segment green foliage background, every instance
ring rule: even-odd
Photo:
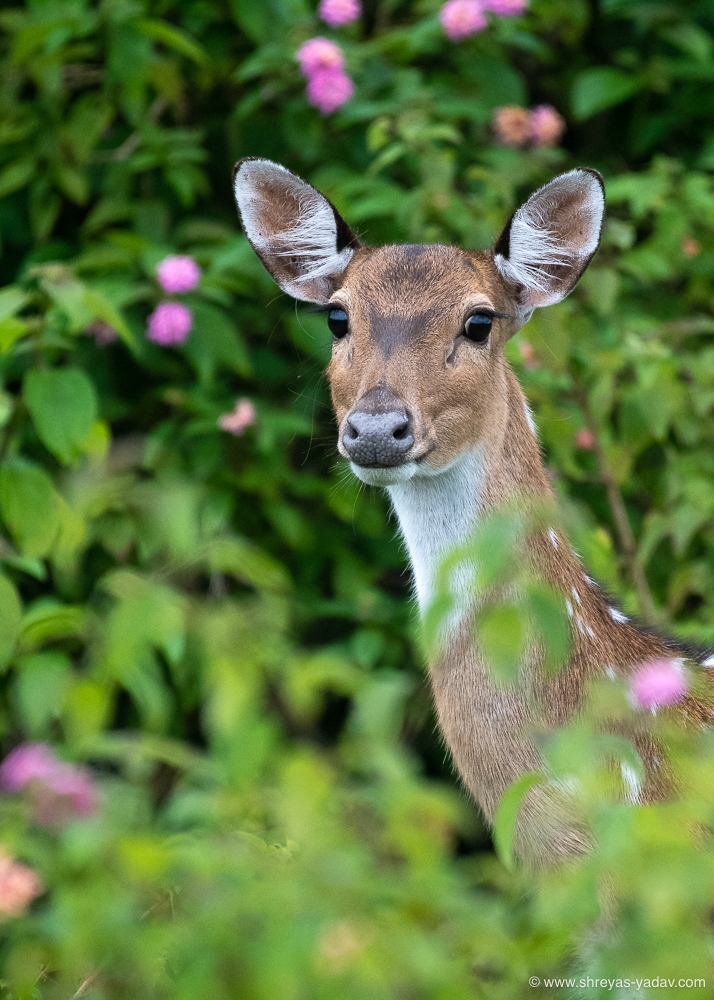
[[[672,738],[685,794],[679,805],[639,808],[623,803],[598,762],[598,718],[627,710],[623,693],[594,692],[591,713],[547,750],[552,771],[564,780],[575,774],[603,847],[590,859],[564,871],[533,877],[496,859],[473,806],[459,790],[435,731],[405,561],[382,496],[359,488],[338,463],[323,370],[331,349],[324,321],[279,294],[238,230],[230,189],[231,165],[244,154],[273,157],[323,189],[367,241],[442,241],[481,248],[491,245],[511,211],[534,187],[575,163],[604,172],[609,206],[602,249],[573,297],[533,318],[508,351],[531,399],[567,526],[591,573],[618,595],[625,609],[699,642],[714,642],[714,89],[714,2],[534,0],[526,17],[492,20],[487,31],[455,46],[443,36],[435,0],[366,0],[363,20],[336,33],[318,23],[311,0],[29,0],[21,6],[0,2],[0,382],[0,730],[5,751],[23,740],[48,740],[69,759],[91,761],[99,775],[103,805],[97,817],[56,830],[35,828],[21,802],[7,796],[0,806],[2,842],[39,872],[48,891],[25,916],[0,928],[3,991],[12,998],[417,998],[614,996],[611,990],[528,986],[531,975],[707,976],[713,982],[707,913],[714,889],[714,858],[692,839],[695,825],[712,822],[714,748],[707,734]],[[145,340],[145,318],[160,296],[153,269],[170,252],[192,253],[204,271],[199,289],[186,297],[196,324],[184,348],[165,349]],[[293,53],[318,32],[340,40],[357,89],[354,100],[325,120],[307,104]],[[562,148],[512,149],[496,146],[490,126],[495,106],[552,102],[569,122]],[[604,878],[617,887],[624,917],[618,939],[595,933]],[[255,402],[258,423],[239,439],[218,430],[217,420],[241,395]],[[103,347],[84,331],[98,318],[115,326],[121,340]],[[574,435],[587,426],[595,436],[595,450],[576,448]],[[518,346],[530,343],[537,363],[525,368]]]

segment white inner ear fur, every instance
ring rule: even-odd
[[[355,251],[349,247],[337,252],[337,225],[332,206],[320,193],[282,166],[266,159],[242,163],[235,180],[235,194],[246,235],[259,254],[267,260],[276,258],[276,279],[283,290],[297,298],[319,301],[330,292],[329,283],[321,280],[344,271]],[[275,196],[276,189],[285,192],[284,207]]]
[[[508,280],[523,286],[525,304],[528,316],[532,307],[549,305],[559,301],[571,290],[577,277],[598,246],[604,212],[604,198],[600,181],[589,171],[575,169],[558,177],[535,192],[513,217],[509,234],[509,257],[496,253],[495,263],[501,274]],[[556,276],[545,269],[549,266],[560,266],[573,269],[573,276]]]

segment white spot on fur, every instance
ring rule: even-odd
[[[531,431],[537,438],[538,435],[538,430],[531,410],[529,405],[525,399],[523,402],[526,420]]]
[[[614,669],[612,666],[608,666],[606,670],[606,675],[607,675],[609,679],[613,680],[616,678],[616,674]]]
[[[308,184],[280,165],[266,159],[243,162],[235,178],[235,195],[246,234],[258,253],[265,258],[289,258],[294,275],[293,279],[280,275],[282,289],[297,298],[320,302],[330,291],[329,284],[321,280],[344,271],[354,252],[349,246],[337,252],[337,225],[334,212],[328,200]],[[275,214],[270,214],[268,199],[262,188],[268,185],[281,187],[289,197],[282,228],[268,229],[268,222],[274,222]],[[288,208],[297,202],[297,211],[291,215]],[[315,289],[308,288],[309,283],[317,283]]]
[[[714,655],[710,656],[702,662],[702,666],[709,668],[714,667]]]
[[[592,578],[585,574],[584,578],[585,582],[590,586],[596,586],[595,582]]]
[[[604,199],[601,185],[589,171],[575,169],[558,177],[538,190],[516,212],[510,225],[508,258],[496,253],[495,264],[506,279],[522,286],[524,290],[523,319],[527,319],[535,306],[549,305],[561,300],[573,286],[570,276],[556,276],[545,268],[560,267],[578,271],[597,249],[604,210]],[[567,230],[573,219],[569,218],[566,225],[557,217],[564,212],[567,202],[570,215],[578,215],[581,224],[572,226],[573,233],[577,232],[577,239],[569,239]],[[563,231],[557,231],[560,220]]]
[[[623,623],[629,621],[628,617],[621,612],[617,609],[611,606],[608,607],[608,612],[613,620],[619,623]]]
[[[625,762],[621,762],[621,771],[624,787],[625,785],[625,796],[627,801],[636,804],[640,801],[641,787],[641,781],[637,773],[633,767]]]
[[[558,537],[556,533],[553,528],[549,528],[548,532],[548,536],[554,549],[557,551],[559,547],[558,541]]]
[[[576,624],[581,635],[585,635],[585,627],[583,622],[579,616],[576,616],[575,619]]]
[[[579,595],[575,587],[574,586],[570,589],[576,602],[579,607],[582,603]]]
[[[568,616],[571,618],[573,617],[573,609],[571,604],[569,600],[565,598],[565,603]]]
[[[595,636],[594,632],[590,625],[586,623],[585,626],[587,634],[592,638],[596,637]]]

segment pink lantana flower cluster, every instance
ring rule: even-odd
[[[0,845],[0,917],[18,917],[24,914],[32,900],[41,894],[44,890],[41,880],[33,870],[25,865],[18,862],[8,853],[4,846]]]
[[[171,301],[162,301],[148,317],[147,326],[147,338],[162,346],[174,346],[184,343],[193,325],[193,316],[189,308],[182,303]],[[165,258],[157,265],[156,272],[158,283],[164,291],[170,294],[184,294],[195,289],[200,279],[200,268],[191,256],[185,255],[172,255]]]
[[[492,13],[499,17],[507,17],[521,15],[528,6],[528,0],[447,0],[439,14],[440,21],[448,38],[453,41],[458,41],[484,30],[487,26],[486,13]]]
[[[0,766],[0,787],[8,792],[28,792],[31,801],[35,820],[44,825],[52,826],[72,818],[91,816],[97,809],[97,792],[90,772],[85,768],[61,761],[46,743],[27,743],[19,746],[8,755]]]
[[[674,704],[682,700],[687,693],[688,686],[682,663],[672,659],[662,658],[642,664],[632,675],[630,681],[630,696],[635,706],[641,709],[649,709],[654,712],[660,707]]]
[[[307,80],[306,94],[308,101],[324,115],[334,112],[351,98],[354,92],[354,85],[351,79],[346,75],[344,55],[340,47],[335,43],[321,37],[316,37],[304,43],[296,54],[301,72]]]
[[[318,17],[334,29],[353,22],[359,18],[361,14],[361,3],[357,0],[321,0],[318,7]]]
[[[233,410],[220,416],[217,421],[219,428],[235,436],[239,436],[243,434],[248,427],[256,423],[256,412],[252,403],[246,399],[240,399],[236,401]]]
[[[530,110],[517,106],[501,106],[494,111],[493,126],[497,140],[503,145],[523,147],[527,145],[542,146],[550,146],[557,145],[565,129],[565,121],[552,105],[539,105]]]

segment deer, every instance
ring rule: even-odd
[[[539,308],[558,303],[572,291],[599,248],[605,209],[604,181],[595,169],[576,167],[537,189],[512,215],[491,251],[474,251],[443,245],[401,244],[366,246],[323,194],[277,162],[247,157],[234,170],[235,198],[245,235],[268,272],[287,295],[325,310],[333,349],[327,373],[338,433],[337,448],[361,482],[387,490],[411,564],[419,610],[423,616],[433,599],[440,565],[448,553],[467,540],[483,516],[505,503],[555,504],[534,421],[522,387],[504,355],[504,345]],[[606,671],[625,677],[646,660],[689,656],[688,648],[629,619],[588,574],[562,528],[547,526],[533,538],[524,554],[538,576],[564,594],[572,635],[570,657],[560,673],[503,685],[487,670],[474,632],[455,619],[428,666],[439,727],[463,784],[491,824],[505,790],[521,775],[544,765],[533,732],[540,727],[552,732],[575,717],[588,682]],[[590,850],[591,837],[564,800],[536,786],[523,802],[516,829],[515,850],[522,859],[537,866]],[[645,777],[628,792],[639,802],[656,801],[664,795],[659,749],[644,731],[635,742],[645,764]],[[710,724],[712,710],[688,694],[680,713],[697,724]],[[703,667],[714,667],[714,658],[698,655]]]

